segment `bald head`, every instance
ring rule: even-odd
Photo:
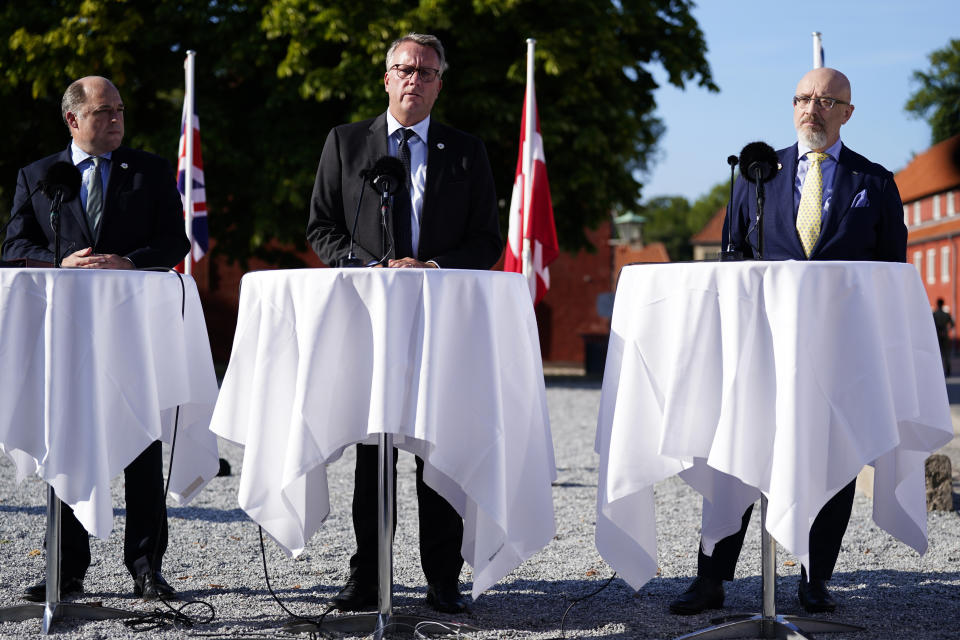
[[[851,90],[850,83],[846,76],[838,70],[829,68],[817,68],[806,73],[797,84],[794,103],[794,122],[799,142],[815,151],[823,151],[836,143],[839,138],[840,127],[848,121],[854,110],[851,100]],[[821,104],[822,97],[834,100],[832,108],[828,109]],[[795,98],[808,99],[805,104]]]
[[[119,92],[109,79],[98,76],[87,76],[74,81],[66,90],[61,103],[62,117],[78,147],[93,155],[101,155],[111,151],[121,144],[124,133],[124,107]]]

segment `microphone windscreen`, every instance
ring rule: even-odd
[[[749,182],[767,182],[777,174],[779,162],[775,150],[769,145],[763,142],[753,142],[746,145],[741,152],[739,159],[741,173]]]
[[[736,166],[738,163],[738,157],[735,155],[730,155],[727,159],[728,164],[731,168],[732,167]]]
[[[48,198],[53,199],[57,191],[61,192],[62,202],[67,202],[73,199],[79,192],[81,181],[81,174],[77,167],[71,163],[63,161],[57,161],[50,166],[40,184],[43,192]]]
[[[386,190],[391,194],[395,193],[401,185],[406,183],[405,169],[402,163],[398,158],[389,155],[379,158],[368,173],[371,184],[376,189],[381,191],[381,187],[386,186]]]

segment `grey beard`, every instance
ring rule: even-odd
[[[799,141],[811,149],[822,149],[825,147],[827,140],[827,136],[825,130],[811,131],[805,129],[798,130]]]

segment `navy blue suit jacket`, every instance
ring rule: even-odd
[[[428,133],[427,176],[423,205],[417,258],[421,261],[435,260],[441,268],[490,269],[500,257],[502,246],[493,177],[484,144],[477,138],[431,119]],[[322,152],[310,205],[307,238],[315,252],[327,265],[335,266],[339,258],[347,256],[361,191],[365,189],[354,246],[355,254],[366,262],[381,258],[381,232],[378,194],[360,176],[361,171],[371,168],[375,161],[388,153],[385,113],[373,119],[339,126],[330,131]],[[390,237],[393,233],[392,219],[388,221]]]
[[[903,206],[892,173],[842,145],[835,172],[830,206],[823,216],[820,235],[809,257],[813,260],[853,260],[905,262],[907,232],[903,219]],[[796,211],[794,203],[794,183],[796,178],[798,144],[777,151],[781,167],[776,176],[765,185],[763,258],[769,260],[807,260],[796,227]],[[724,249],[729,238],[736,249],[742,251],[746,257],[756,257],[758,244],[756,227],[757,209],[755,186],[741,177],[736,180],[731,208],[723,230]]]
[[[159,156],[121,146],[112,152],[110,176],[104,199],[104,207],[97,239],[91,236],[79,195],[63,204],[60,217],[61,235],[61,257],[91,246],[96,253],[115,254],[129,258],[137,268],[156,267],[172,267],[181,261],[189,249],[183,221],[182,204],[170,163]],[[12,209],[15,216],[10,223],[3,246],[3,259],[29,258],[54,263],[54,235],[50,221],[50,199],[36,188],[51,165],[59,161],[72,163],[69,145],[66,150],[39,160],[20,170]]]

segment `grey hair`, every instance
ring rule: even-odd
[[[71,83],[66,90],[63,96],[61,104],[61,113],[64,124],[68,124],[66,118],[67,112],[72,112],[77,113],[86,100],[86,95],[82,79],[78,79]]]
[[[439,61],[439,75],[442,75],[444,71],[448,68],[445,58],[444,48],[440,40],[434,35],[414,33],[408,33],[408,34],[394,41],[389,48],[386,55],[386,70],[389,71],[392,65],[392,60],[397,48],[405,42],[414,42],[419,45],[432,48],[437,54]]]

